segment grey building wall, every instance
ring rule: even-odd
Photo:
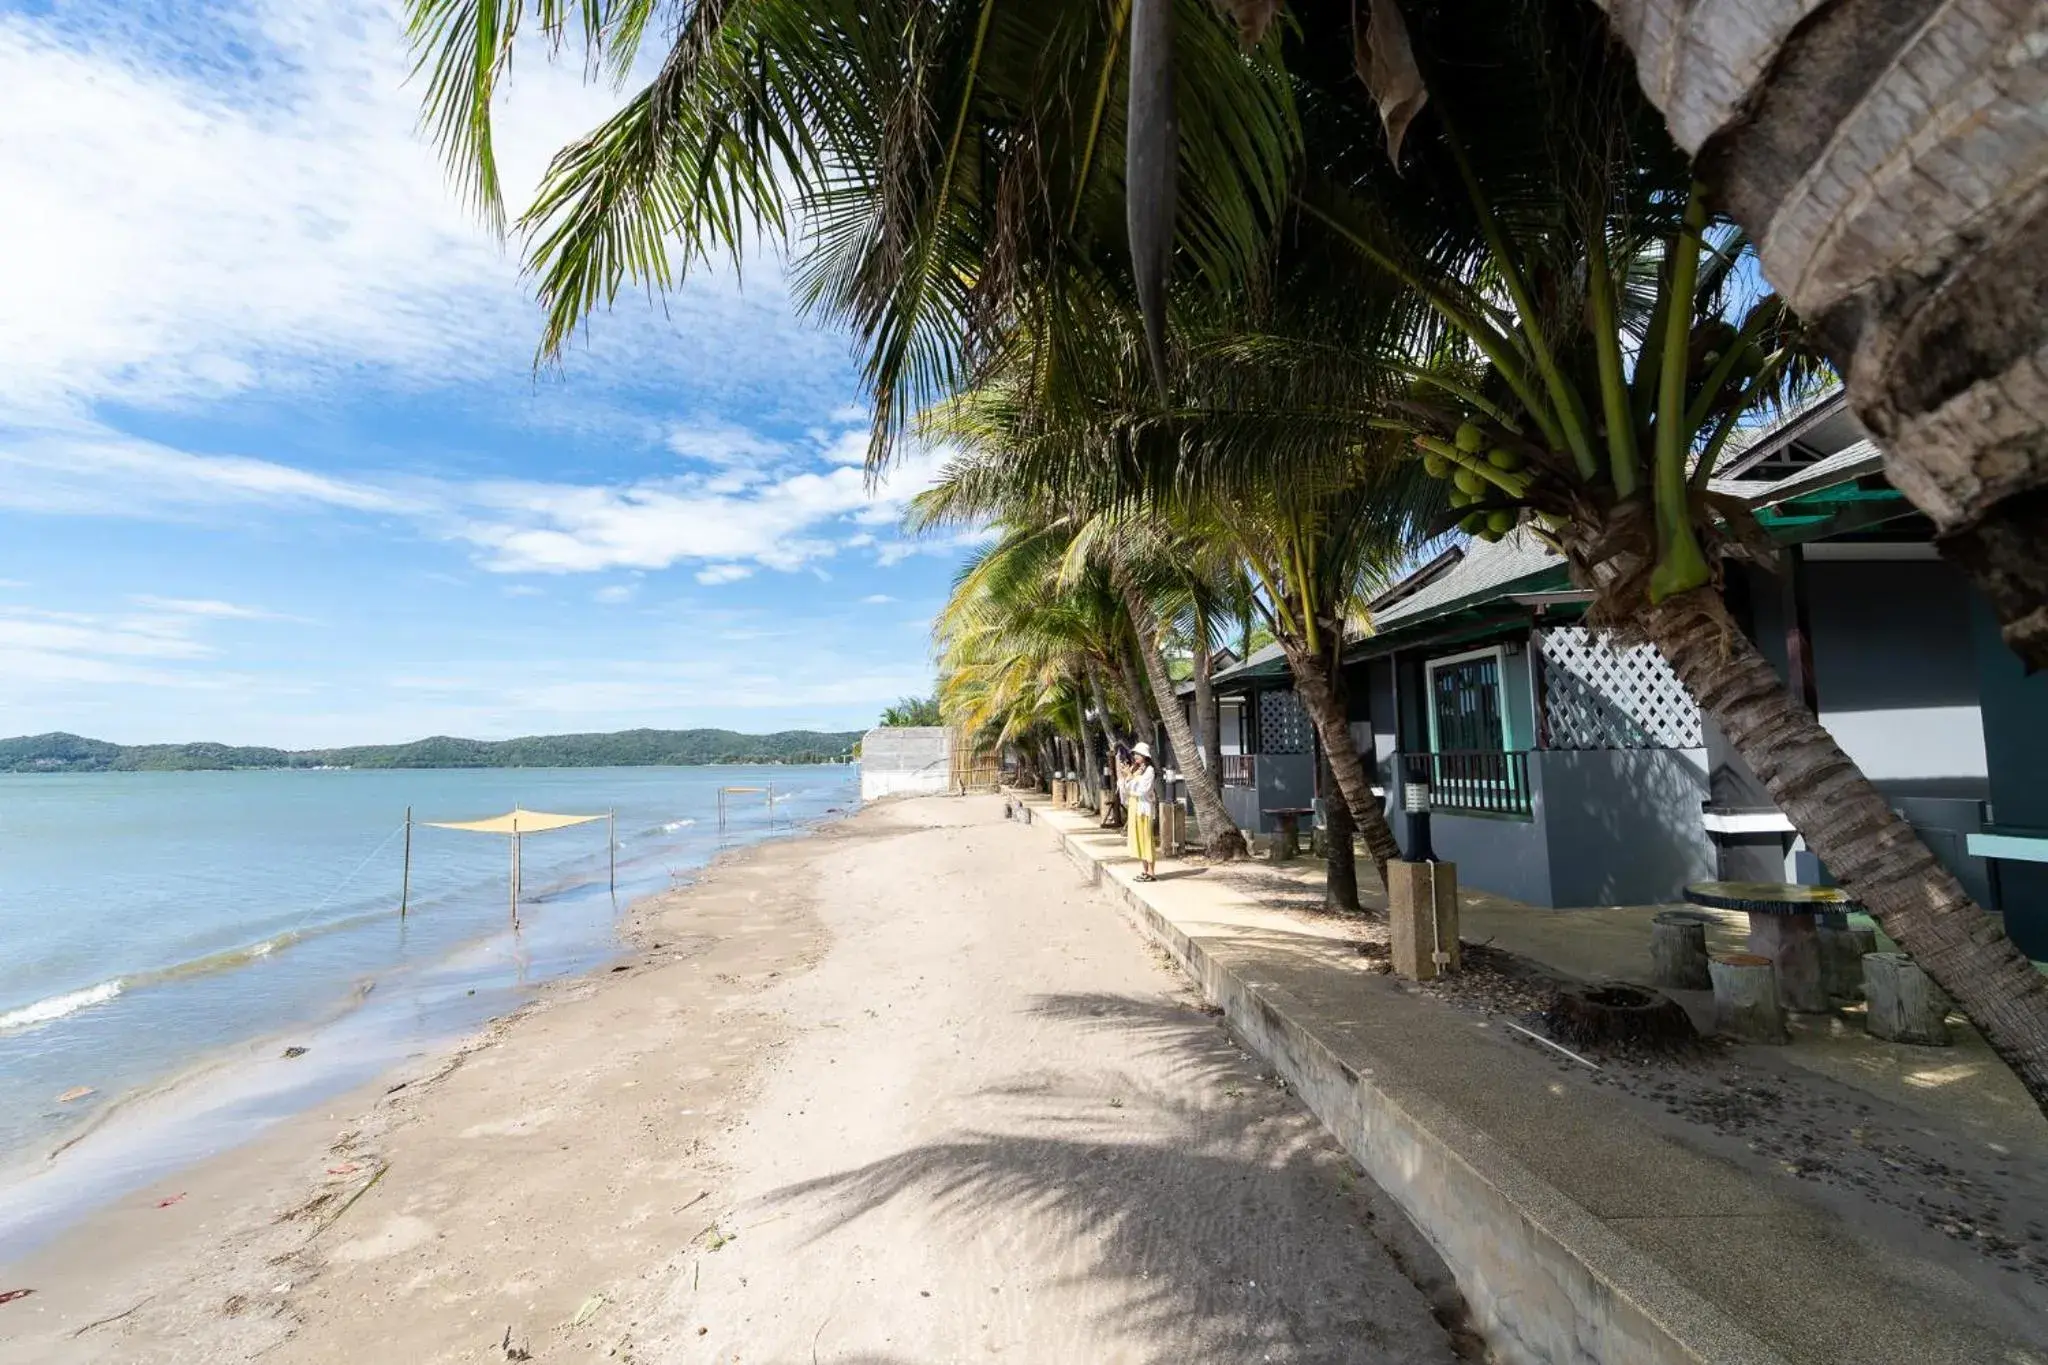
[[[1255,759],[1258,787],[1224,787],[1225,804],[1235,823],[1243,830],[1258,834],[1270,833],[1276,824],[1263,813],[1271,809],[1309,807],[1315,798],[1314,758],[1308,754],[1258,754]]]
[[[1806,565],[1811,637],[1821,719],[1863,771],[1890,796],[1983,798],[1989,795],[1976,646],[1971,631],[1971,590],[1960,571],[1941,561],[1849,561],[1814,559]]]
[[[2048,689],[2048,671],[2029,676],[2000,638],[1997,620],[1988,605],[1972,593],[1971,618],[1978,662],[1985,729],[1994,741],[1986,747],[1992,819],[2002,831],[2048,835]],[[2048,959],[2048,863],[1999,860],[1995,865],[1999,909],[2003,910],[2007,931],[2021,949],[2037,960]]]
[[[1552,870],[1549,842],[1542,822],[1495,817],[1461,816],[1438,813],[1431,817],[1431,841],[1438,858],[1457,864],[1459,884],[1542,906],[1557,905],[1552,889]],[[1410,846],[1405,828],[1401,832],[1404,851]]]
[[[1805,565],[1815,684],[1823,724],[1981,905],[1996,894],[1989,866],[1966,852],[1967,835],[1983,826],[1980,801],[1994,793],[1990,770],[2000,754],[2013,752],[2003,714],[1988,716],[1978,616],[1989,615],[1958,570],[1932,560],[1885,561],[1812,558]],[[1782,578],[1750,568],[1742,580],[1755,644],[1786,675],[1784,587]],[[1730,808],[1768,808],[1773,804],[1759,781],[1709,720],[1707,734],[1714,804]],[[1721,840],[1720,875],[1733,878],[1779,878],[1784,841],[1755,836]],[[1827,880],[1826,870],[1803,852],[1794,861],[1806,877]],[[1986,732],[2000,736],[1987,746]]]
[[[1367,696],[1369,713],[1373,730],[1373,749],[1368,757],[1373,766],[1377,781],[1391,794],[1398,793],[1397,775],[1394,770],[1394,757],[1399,747],[1395,714],[1394,681],[1395,662],[1391,659],[1382,658],[1369,661],[1365,666],[1363,685],[1356,688]]]
[[[1707,761],[1704,749],[1678,750],[1620,750],[1544,751],[1531,756],[1531,774],[1542,824],[1547,836],[1552,904],[1559,906],[1642,905],[1677,901],[1685,884],[1715,876],[1714,847],[1701,822],[1701,806],[1707,795]]]

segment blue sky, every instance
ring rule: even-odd
[[[874,491],[859,468],[866,422],[848,342],[795,316],[772,256],[704,273],[658,304],[630,295],[555,372],[531,369],[538,318],[515,259],[460,207],[421,139],[397,5],[369,0],[0,4],[0,180],[11,200],[0,230],[0,734],[67,729],[125,742],[208,739],[296,746],[650,726],[863,727],[889,699],[930,686],[928,624],[962,552],[959,545],[905,541],[897,526],[902,501],[929,481],[940,454],[915,451]],[[580,62],[519,64],[501,117],[511,198],[519,200],[555,146],[603,117],[618,94],[582,84]]]

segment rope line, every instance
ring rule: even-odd
[[[295,932],[330,904],[374,861],[403,830],[405,826],[403,822],[391,829],[375,848],[366,856],[292,927]]]

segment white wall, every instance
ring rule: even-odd
[[[882,727],[870,731],[863,737],[861,757],[861,791],[863,800],[906,794],[931,794],[947,792],[951,777],[951,731],[945,727]]]

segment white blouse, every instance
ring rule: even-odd
[[[1149,765],[1124,780],[1122,787],[1129,804],[1137,814],[1150,817],[1154,812],[1156,782],[1156,769]]]

